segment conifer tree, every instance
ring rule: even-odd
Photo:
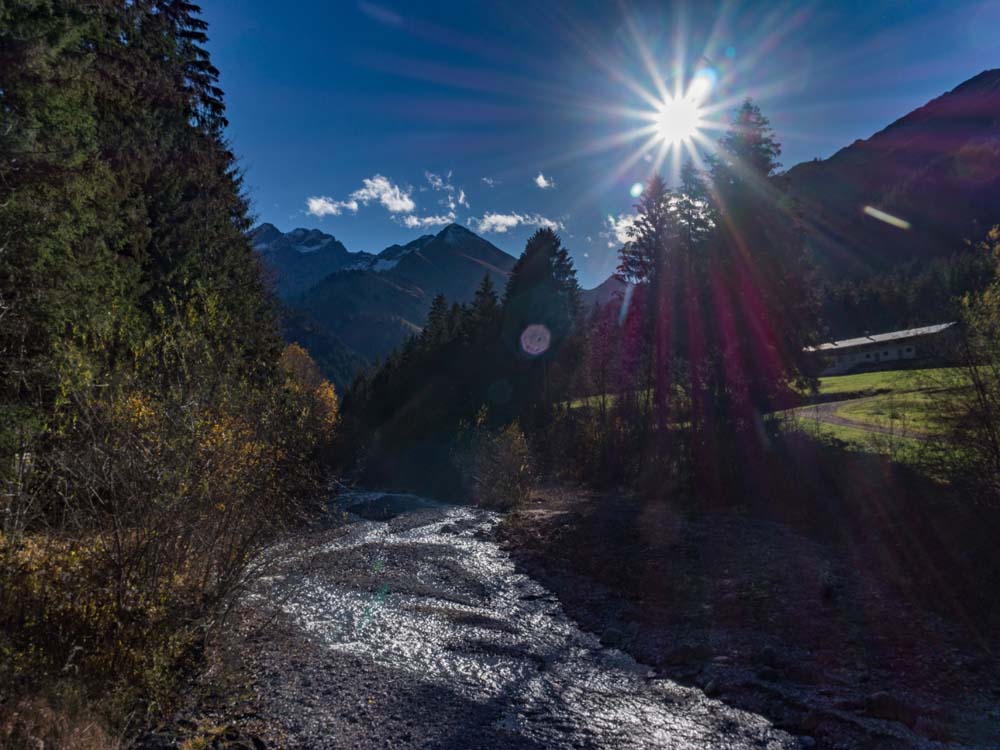
[[[628,230],[629,239],[619,251],[618,276],[627,282],[634,284],[651,284],[655,287],[658,274],[664,264],[670,241],[675,233],[669,203],[669,193],[662,178],[658,174],[652,176],[647,183],[636,207],[636,215]]]
[[[470,309],[471,326],[475,330],[481,330],[493,322],[499,313],[499,300],[493,284],[491,276],[487,272],[475,293]]]
[[[648,345],[645,354],[644,383],[634,385],[635,390],[646,389],[653,398],[646,400],[655,407],[659,428],[665,428],[673,344],[671,334],[675,321],[672,310],[679,301],[676,292],[676,271],[672,265],[679,251],[680,227],[674,198],[659,175],[654,175],[648,182],[637,206],[637,215],[628,230],[629,240],[620,250],[619,277],[639,286],[643,301],[642,310],[644,314],[642,325]]]
[[[520,414],[523,425],[530,428],[533,421],[542,420],[544,410],[565,391],[568,383],[568,368],[556,368],[565,374],[560,378],[551,378],[553,360],[576,353],[569,344],[580,314],[580,292],[572,262],[558,235],[551,228],[541,228],[530,237],[509,278],[503,301],[503,340],[507,347],[511,381],[514,391],[512,405]]]
[[[87,642],[92,666],[102,673],[94,688],[128,685],[132,696],[167,687],[182,634],[215,602],[222,601],[243,576],[259,545],[322,491],[318,459],[337,418],[336,396],[327,383],[296,381],[309,367],[280,368],[281,341],[248,232],[250,220],[235,159],[224,140],[223,94],[205,47],[207,36],[196,5],[180,0],[0,0],[0,548],[5,564],[20,535],[43,529],[71,545],[81,539],[95,569],[75,581],[71,570],[40,571],[38,579],[65,582],[75,604],[56,608],[66,591],[31,590],[9,566],[0,566],[0,630],[24,638],[28,647],[0,666],[3,687],[42,674]],[[20,595],[40,597],[30,624],[7,604]],[[20,676],[9,680],[8,663],[16,662]],[[160,705],[151,692],[145,705]]]
[[[790,382],[808,379],[810,364],[803,349],[815,340],[818,327],[818,306],[811,266],[807,258],[796,212],[784,195],[777,159],[781,151],[768,122],[755,103],[747,99],[737,110],[730,128],[722,139],[710,175],[718,210],[726,219],[718,223],[715,240],[716,270],[719,286],[714,292],[717,338],[729,331],[729,340],[724,342],[727,361],[718,365],[730,382],[716,384],[716,401],[730,401],[727,408],[735,410],[745,425],[779,404]]]
[[[438,294],[433,299],[421,337],[422,344],[425,351],[432,351],[444,343],[448,336],[448,323],[449,309],[444,294]]]
[[[572,262],[558,235],[551,228],[538,229],[528,240],[524,251],[513,268],[505,291],[504,304],[505,327],[510,335],[520,336],[528,325],[542,325],[549,331],[552,343],[558,345],[569,333],[580,311],[580,292]],[[512,346],[519,347],[519,341],[511,341]]]

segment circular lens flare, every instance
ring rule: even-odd
[[[548,328],[542,324],[531,324],[525,328],[520,337],[520,342],[523,352],[530,356],[538,356],[546,352],[549,348],[551,344],[551,334]]]
[[[699,131],[701,124],[702,113],[696,102],[692,98],[683,97],[667,100],[661,107],[657,122],[657,132],[664,141],[671,144],[678,144],[695,136]]]
[[[643,193],[644,187],[641,182],[635,182],[631,187],[629,192],[632,198],[637,198]]]

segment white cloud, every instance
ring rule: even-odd
[[[444,179],[438,175],[427,171],[429,172],[425,172],[425,176],[428,182],[434,190],[440,190],[445,189],[446,183]],[[450,172],[448,176],[450,179]]]
[[[340,215],[345,210],[352,212],[357,212],[358,208],[358,202],[354,200],[342,201],[336,201],[331,198],[324,196],[315,196],[307,198],[307,212],[312,215],[318,217],[322,217],[328,215]]]
[[[458,206],[470,207],[464,190],[455,188],[451,182],[452,172],[443,176],[428,171],[424,174],[430,188],[421,188],[442,194],[438,202],[443,209],[438,215],[424,216],[414,216],[417,206],[412,196],[413,188],[400,186],[379,173],[362,181],[362,187],[352,192],[347,200],[340,201],[327,196],[315,196],[307,198],[307,212],[316,217],[337,216],[347,212],[356,213],[360,207],[376,201],[392,214],[397,223],[410,228],[437,226],[454,222]]]
[[[433,226],[439,226],[449,224],[455,222],[456,216],[452,211],[447,214],[443,215],[420,217],[410,214],[406,215],[401,219],[401,223],[408,228],[421,228]]]
[[[364,187],[352,193],[350,198],[367,205],[370,201],[377,200],[391,213],[409,213],[415,210],[416,206],[410,195],[411,190],[404,190],[382,175],[377,174],[370,178],[366,178],[362,181]]]
[[[616,217],[609,214],[605,221],[606,231],[601,232],[600,236],[608,240],[607,244],[609,248],[614,248],[627,244],[631,239],[628,233],[637,218],[636,214],[620,214]]]
[[[494,212],[488,212],[482,217],[471,221],[478,231],[486,233],[504,233],[521,225],[558,230],[564,229],[564,225],[560,222],[551,220],[538,214],[530,215],[519,214],[514,212],[506,214],[502,214]]]
[[[481,177],[481,181],[490,188],[492,188],[499,184],[497,180],[493,178],[489,177]]]
[[[534,181],[537,187],[544,190],[555,188],[555,182],[549,177],[547,178],[541,171],[534,179]]]
[[[468,208],[469,204],[464,189],[456,189],[451,181],[452,173],[448,172],[444,177],[428,171],[424,174],[432,190],[439,192],[444,193],[444,197],[439,200],[440,205],[447,208],[449,212],[454,213],[458,206],[464,206]]]

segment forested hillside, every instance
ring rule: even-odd
[[[154,721],[174,704],[181,665],[191,665],[221,603],[247,580],[249,562],[276,530],[297,519],[322,490],[321,458],[336,418],[336,395],[301,350],[283,350],[261,269],[246,235],[251,225],[237,165],[224,137],[224,107],[198,7],[182,0],[64,2],[41,0],[0,0],[0,745],[19,747],[19,742],[85,744],[72,732],[122,733],[129,715]],[[145,719],[132,719],[126,731],[140,730]]]
[[[842,339],[869,333],[887,332],[957,320],[963,315],[963,297],[981,293],[993,278],[995,259],[979,245],[972,243],[951,255],[931,260],[915,260],[886,271],[855,279],[828,280],[821,284],[822,312],[827,336],[832,339]]]
[[[976,242],[995,224],[1000,196],[1000,142],[996,139],[1000,123],[1000,70],[986,70],[864,140],[859,140],[826,159],[798,164],[785,174],[789,195],[801,204],[809,252],[824,274],[831,278],[862,277],[914,261],[947,257],[961,248],[965,240]]]

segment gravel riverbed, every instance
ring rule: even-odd
[[[756,714],[734,708],[707,696],[703,690],[664,679],[616,648],[603,646],[595,635],[582,631],[566,614],[552,593],[520,571],[493,538],[498,515],[481,509],[440,504],[412,496],[356,492],[342,495],[333,511],[347,522],[298,547],[285,566],[264,580],[245,598],[242,608],[270,618],[270,626],[253,630],[239,648],[253,704],[253,724],[270,745],[291,748],[729,748],[787,749],[811,746],[812,739],[792,736]]]

